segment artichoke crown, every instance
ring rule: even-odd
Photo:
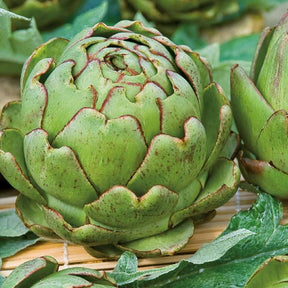
[[[206,214],[226,201],[234,194],[239,178],[239,171],[229,159],[233,154],[236,139],[230,132],[232,118],[230,106],[220,87],[211,81],[210,71],[204,60],[196,53],[184,46],[178,46],[154,29],[144,27],[140,22],[123,21],[112,27],[100,23],[79,33],[73,40],[53,39],[36,50],[26,62],[21,79],[22,101],[11,103],[2,111],[1,124],[3,128],[0,142],[1,172],[21,193],[17,202],[18,211],[28,226],[38,234],[50,237],[59,237],[88,246],[114,244],[128,245],[130,249],[139,250],[143,246],[149,251],[156,251],[151,236],[163,233],[173,227],[178,229],[175,245],[174,237],[164,235],[173,251],[183,246],[191,235],[191,221],[186,219],[193,216]],[[173,253],[165,248],[162,254]],[[38,204],[33,205],[31,199]]]

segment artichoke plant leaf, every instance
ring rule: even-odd
[[[233,231],[221,237],[219,237],[213,241],[213,245],[209,244],[205,244],[200,248],[202,249],[197,250],[193,257],[190,258],[186,261],[188,261],[194,264],[202,264],[216,260],[220,259],[223,255],[225,255],[228,250],[234,246],[240,241],[250,236],[251,235],[256,234],[244,228],[235,231]]]
[[[204,263],[200,264],[193,263],[193,257],[187,260],[183,260],[179,263],[162,268],[145,271],[139,271],[131,274],[117,271],[111,274],[117,279],[119,287],[134,287],[135,283],[140,287],[189,287],[193,282],[193,287],[244,287],[253,273],[263,262],[271,257],[288,253],[288,241],[286,236],[288,231],[288,226],[278,224],[282,217],[282,203],[265,193],[258,193],[258,199],[250,209],[246,211],[241,211],[232,218],[226,230],[215,240],[201,249],[209,249],[222,243],[226,249],[226,253],[217,257],[210,255],[211,259],[207,259]],[[234,234],[240,233],[235,239],[235,243],[227,246],[228,241],[220,241]],[[240,237],[241,231],[248,237]],[[215,253],[219,250],[219,247],[214,249]],[[132,256],[130,255],[125,254],[128,258]],[[205,253],[206,257],[210,253]],[[120,261],[124,261],[120,257]]]
[[[16,237],[24,235],[29,231],[29,229],[25,227],[23,223],[17,215],[14,209],[8,209],[10,210],[5,210],[0,213],[0,226],[1,228],[0,233],[0,237]]]
[[[0,24],[1,28],[0,35],[1,40],[0,45],[0,74],[10,75],[16,75],[20,74],[22,66],[26,59],[34,50],[38,46],[43,42],[42,38],[39,32],[35,23],[34,19],[26,18],[8,11],[6,6],[2,0],[0,2]],[[20,21],[24,23],[26,28],[19,30],[12,30],[12,25],[14,21]]]
[[[182,24],[175,32],[172,37],[173,42],[180,45],[184,44],[194,48],[195,49],[200,49],[207,45],[206,41],[200,37],[199,32],[197,28],[197,25],[187,24]]]
[[[39,237],[34,234],[35,233],[29,232],[28,233],[22,236],[16,237],[1,237],[0,240],[0,258],[2,258],[9,257],[26,248],[36,243],[39,239]]]
[[[146,277],[147,275],[150,280],[155,279],[163,275],[175,270],[176,271],[181,270],[182,265],[186,265],[185,263],[201,264],[211,262],[220,258],[231,248],[237,244],[240,241],[253,234],[254,233],[250,231],[245,229],[239,229],[239,230],[226,234],[224,237],[216,239],[216,240],[209,244],[205,245],[195,253],[195,255],[187,259],[171,265],[156,269],[153,269],[145,271],[137,271],[137,259],[135,255],[129,251],[122,254],[111,276],[115,277],[120,287],[121,287],[122,283],[128,284],[131,283],[135,284],[139,284],[137,280],[143,276]],[[158,287],[166,287],[161,285]],[[126,287],[130,287],[129,285]]]
[[[135,254],[131,252],[126,252],[122,254],[113,271],[115,273],[119,273],[123,272],[132,274],[133,273],[137,272],[137,268],[138,262],[137,258]]]
[[[255,33],[250,35],[234,38],[221,44],[220,47],[220,61],[222,62],[231,60],[242,61],[252,61],[254,54],[255,48],[259,39],[260,35],[259,33]]]
[[[14,209],[9,210],[5,210],[0,213],[0,228],[1,226],[0,233],[0,268],[1,266],[1,258],[3,258],[11,256],[31,245],[35,244],[38,240],[40,238],[28,230],[17,215]],[[0,282],[1,284],[1,279]]]

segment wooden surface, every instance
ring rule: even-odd
[[[16,77],[8,77],[0,76],[0,112],[6,103],[11,101],[18,100],[20,97],[20,79]]]
[[[194,234],[185,248],[176,255],[156,258],[139,259],[139,269],[145,269],[159,267],[177,262],[190,256],[205,243],[210,242],[218,236],[227,226],[231,217],[240,210],[245,210],[249,209],[257,197],[252,193],[242,191],[238,191],[232,199],[225,205],[217,209],[217,215],[209,222],[196,226]],[[36,244],[24,250],[9,258],[3,259],[2,270],[0,271],[1,275],[6,276],[16,267],[26,261],[44,255],[51,255],[60,263],[60,269],[68,267],[78,266],[87,267],[100,270],[113,270],[117,262],[102,258],[95,258],[91,256],[81,247],[73,244],[49,242],[45,241],[41,241]],[[8,190],[0,193],[0,210],[13,208],[17,192]],[[282,225],[288,223],[287,209],[283,209],[285,211]]]

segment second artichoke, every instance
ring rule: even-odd
[[[250,78],[238,64],[232,69],[231,78],[231,100],[236,124],[241,137],[243,140],[243,150],[239,155],[239,161],[242,172],[247,181],[258,186],[263,190],[275,196],[288,199],[288,116],[287,112],[288,108],[288,85],[287,81],[288,65],[287,33],[288,31],[288,14],[285,14],[277,26],[271,28],[269,27],[264,30],[260,38],[254,58]]]
[[[166,0],[158,0],[154,1],[150,0],[118,0],[119,2],[122,14],[122,18],[127,19],[133,19],[136,12],[141,12],[147,20],[152,21],[161,32],[167,35],[171,35],[179,24],[182,22],[191,22],[196,24],[205,25],[219,22],[229,15],[237,13],[239,9],[238,0],[194,0],[180,0],[176,1]]]

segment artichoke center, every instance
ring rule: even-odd
[[[121,49],[121,50],[117,51],[107,54],[104,58],[105,63],[113,70],[122,74],[133,76],[136,76],[140,74],[142,70],[138,63],[139,63],[138,57],[132,53],[130,53]]]
[[[125,64],[123,55],[115,54],[113,55],[107,55],[105,58],[105,62],[110,65],[113,69],[117,71],[121,70],[125,70],[127,65]]]

